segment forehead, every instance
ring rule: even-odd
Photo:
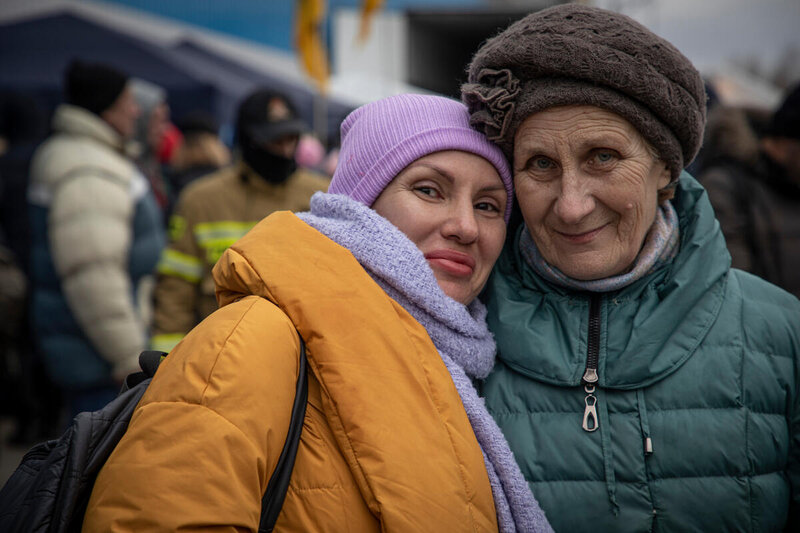
[[[504,188],[502,180],[494,165],[484,158],[475,154],[458,150],[447,150],[429,154],[418,159],[407,166],[401,174],[406,174],[412,170],[415,175],[425,173],[438,174],[455,183],[467,183],[476,184],[482,187],[493,187]]]
[[[561,106],[547,109],[528,116],[518,128],[515,138],[515,148],[521,145],[558,143],[581,144],[588,142],[616,141],[623,142],[641,141],[642,137],[629,122],[617,114],[595,106]]]

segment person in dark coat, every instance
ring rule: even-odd
[[[47,136],[48,131],[46,114],[39,104],[31,97],[18,92],[8,92],[0,95],[0,138],[5,139],[6,147],[0,158],[0,225],[5,234],[8,246],[15,255],[23,270],[27,272],[30,236],[26,199],[30,163],[36,148]]]
[[[33,346],[27,312],[29,292],[29,259],[31,238],[26,199],[30,163],[35,149],[45,138],[48,130],[45,112],[35,99],[18,92],[0,93],[0,137],[5,143],[0,159],[0,257],[0,404],[4,413],[11,416],[16,426],[9,440],[16,444],[26,445],[53,437],[59,430],[60,394],[46,374],[41,358]]]
[[[707,190],[732,256],[733,266],[754,273],[800,297],[800,222],[800,83],[788,95],[773,115],[760,141],[750,128],[741,110],[728,109],[723,116],[714,117],[714,131],[726,137],[715,143],[721,146],[714,161],[708,164],[699,178]]]
[[[182,135],[182,140],[170,162],[167,175],[173,204],[185,187],[196,179],[210,174],[231,163],[231,151],[221,140],[218,134],[219,126],[213,116],[202,111],[196,111],[187,114],[177,121],[176,125]]]

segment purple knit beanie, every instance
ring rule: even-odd
[[[460,102],[443,97],[413,94],[401,94],[366,104],[350,113],[341,124],[341,147],[338,164],[327,192],[347,196],[370,207],[388,184],[409,164],[422,157],[438,151],[457,150],[471,153],[484,158],[494,166],[503,181],[508,197],[504,217],[507,223],[511,210],[513,194],[512,176],[506,159],[501,150],[479,133],[470,127],[468,110]]]

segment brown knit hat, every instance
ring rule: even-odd
[[[526,117],[547,108],[565,105],[593,105],[616,113],[631,123],[656,149],[671,171],[672,179],[676,180],[683,168],[693,160],[701,145],[706,116],[706,97],[701,77],[690,61],[672,45],[629,17],[603,9],[575,4],[565,4],[530,14],[485,43],[474,56],[468,70],[468,82],[462,86],[462,99],[471,112],[471,125],[503,148],[507,155],[512,154],[515,131]]]

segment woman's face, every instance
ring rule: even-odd
[[[611,112],[592,106],[564,106],[547,109],[527,117],[517,130],[514,143],[514,178],[517,198],[525,221],[534,241],[545,260],[568,276],[580,280],[597,280],[624,273],[632,265],[654,220],[657,207],[657,192],[670,182],[670,173],[665,164],[656,158],[642,136],[626,120]]]
[[[497,170],[486,160],[474,154],[458,151],[443,151],[427,155],[410,164],[388,185],[372,205],[373,209],[403,232],[423,253],[444,293],[463,304],[469,304],[482,289],[502,248],[506,230],[504,216],[507,200],[507,194]]]

